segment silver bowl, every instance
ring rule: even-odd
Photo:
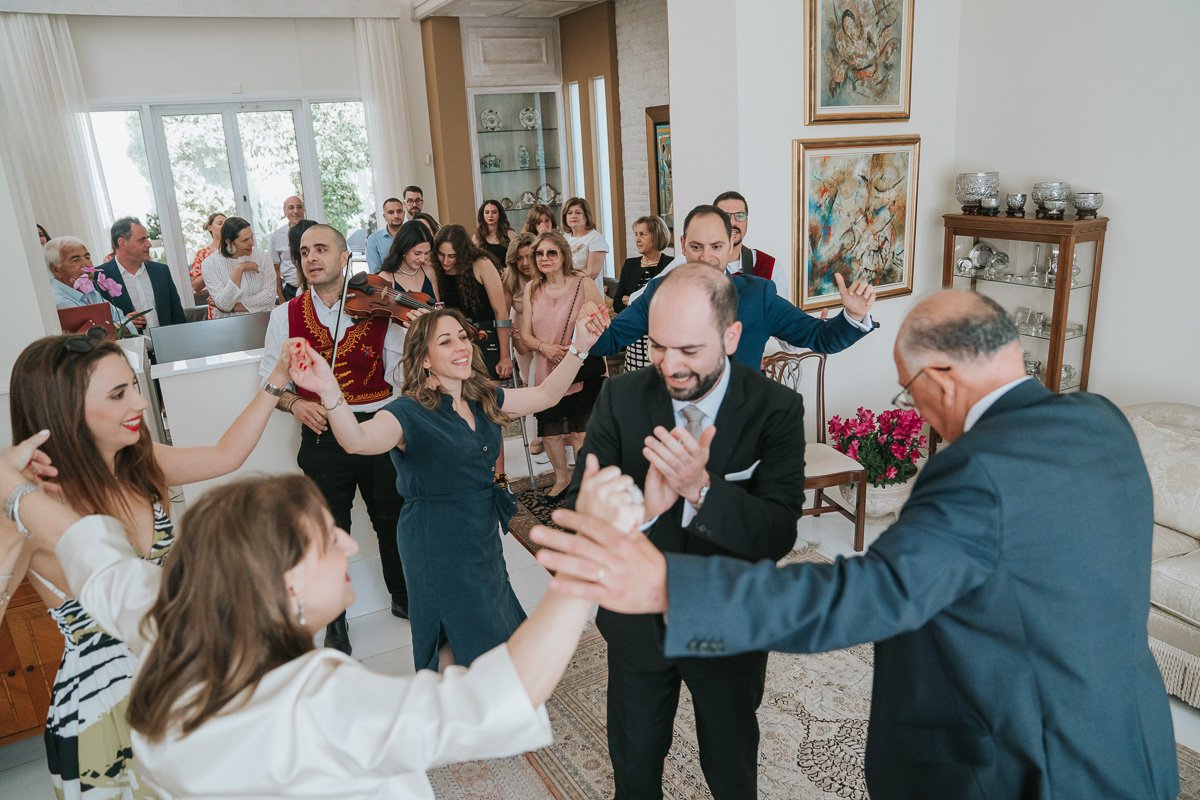
[[[999,172],[976,172],[974,173],[961,173],[957,175],[955,185],[955,197],[965,210],[971,207],[977,207],[982,198],[996,195],[999,187]]]
[[[1103,193],[1099,192],[1076,192],[1073,197],[1072,202],[1076,209],[1078,218],[1085,218],[1090,217],[1094,218],[1103,204]]]
[[[1068,200],[1044,200],[1039,204],[1040,210],[1039,216],[1044,216],[1045,218],[1058,219],[1062,219],[1068,204]]]
[[[1046,200],[1055,201],[1069,201],[1071,197],[1071,186],[1068,182],[1059,181],[1055,182],[1039,182],[1034,185],[1032,196],[1035,202],[1041,207]]]
[[[1006,199],[1007,207],[1012,210],[1019,210],[1024,209],[1026,202],[1026,193],[1008,193]]]

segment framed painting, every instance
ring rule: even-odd
[[[834,275],[840,273],[847,285],[861,278],[876,287],[878,298],[906,295],[912,291],[920,136],[903,136],[793,141],[795,212],[793,285],[796,305],[806,311],[841,305]]]
[[[646,107],[646,125],[648,152],[649,180],[649,192],[651,213],[662,217],[668,228],[673,233],[673,195],[671,157],[671,131],[669,117],[669,106]]]
[[[807,64],[806,124],[908,120],[910,115],[912,45],[914,0],[805,0]]]

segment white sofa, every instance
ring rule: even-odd
[[[1196,707],[1200,707],[1200,407],[1182,404],[1155,403],[1127,407],[1124,411],[1131,421],[1146,463],[1154,493],[1154,525],[1151,576],[1151,609],[1148,627],[1151,648],[1161,670],[1168,693]]]

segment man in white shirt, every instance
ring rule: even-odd
[[[390,401],[401,380],[399,367],[403,352],[404,328],[380,317],[357,321],[340,311],[344,272],[350,255],[343,235],[331,226],[316,224],[303,231],[299,253],[307,290],[271,311],[259,373],[265,380],[270,376],[287,337],[304,337],[327,361],[331,358],[335,340],[338,344],[335,369],[346,403],[361,421],[369,419]],[[397,525],[403,501],[396,492],[396,474],[389,454],[357,455],[347,453],[328,429],[327,410],[317,396],[292,387],[276,387],[269,384],[264,388],[280,397],[276,407],[292,414],[303,424],[297,462],[301,470],[315,482],[329,504],[334,520],[343,530],[351,531],[351,510],[356,490],[361,493],[377,536],[385,583],[392,598],[392,614],[407,619],[408,595],[397,540]],[[327,627],[325,645],[350,653],[352,649],[344,613]]]
[[[151,243],[147,230],[136,217],[124,217],[114,222],[110,230],[110,237],[115,257],[99,267],[106,276],[121,285],[122,293],[110,295],[101,288],[101,295],[127,315],[138,311],[149,310],[145,316],[137,318],[134,322],[138,330],[187,322],[169,265],[149,260]]]
[[[283,210],[286,218],[286,223],[271,233],[270,249],[277,276],[277,292],[281,303],[294,298],[299,288],[299,283],[296,266],[292,261],[287,232],[306,216],[304,201],[299,196],[290,196],[284,202]]]
[[[386,199],[382,209],[385,222],[385,226],[368,236],[366,247],[368,267],[372,274],[379,274],[381,265],[391,247],[393,239],[406,220],[405,204],[396,197]]]

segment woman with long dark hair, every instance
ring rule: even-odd
[[[480,206],[477,213],[477,229],[472,235],[472,243],[490,254],[499,269],[503,266],[510,239],[515,235],[505,211],[498,201],[489,199]]]
[[[114,341],[85,336],[51,336],[33,342],[17,358],[10,380],[10,412],[14,442],[46,429],[52,438],[43,447],[57,472],[52,483],[65,505],[79,514],[104,514],[117,518],[125,528],[128,550],[150,563],[161,564],[174,542],[168,487],[214,478],[239,468],[258,441],[275,406],[276,396],[261,390],[214,446],[177,448],[152,441],[143,416],[147,406],[123,351]],[[34,553],[31,565],[32,582],[65,637],[65,650],[53,688],[45,738],[52,779],[58,797],[154,797],[130,767],[133,762],[125,709],[134,669],[127,647],[94,621],[87,607],[71,594],[64,570],[52,553]],[[286,353],[268,379],[276,386],[286,385],[288,358]]]
[[[437,276],[429,260],[434,237],[423,222],[411,220],[401,226],[393,239],[390,249],[381,264],[379,274],[389,281],[397,290],[423,293],[438,300]]]
[[[595,337],[583,321],[574,328],[574,343],[560,365],[535,388],[505,390],[491,384],[480,354],[468,336],[463,315],[457,310],[443,309],[421,316],[411,324],[405,340],[402,395],[369,420],[360,423],[343,403],[341,392],[327,365],[309,348],[293,356],[292,378],[296,385],[318,394],[329,413],[327,421],[345,451],[363,454],[390,452],[397,471],[397,490],[405,499],[398,526],[400,551],[408,583],[414,662],[418,669],[454,663],[465,665],[509,637],[525,617],[509,583],[499,536],[516,509],[513,495],[493,481],[492,466],[502,445],[501,426],[516,416],[532,413],[553,405],[569,387]]]
[[[135,751],[144,774],[173,797],[285,797],[433,798],[425,770],[455,761],[508,756],[550,744],[551,733],[544,705],[574,651],[591,604],[550,592],[505,644],[481,656],[472,669],[389,677],[335,650],[313,647],[313,636],[355,599],[346,569],[357,546],[346,532],[337,528],[317,486],[301,475],[244,478],[208,492],[183,515],[183,535],[161,571],[132,556],[122,525],[108,516],[85,516],[47,497],[18,473],[46,437],[40,434],[0,454],[0,495],[20,500],[0,522],[0,557],[21,530],[31,535],[36,556],[60,559],[74,591],[95,611],[98,624],[125,640],[139,668],[127,711]],[[628,490],[632,482],[613,468],[598,473],[593,463],[581,486],[580,509],[630,529],[643,512]]]
[[[446,307],[460,310],[484,338],[479,343],[488,373],[492,380],[501,381],[511,376],[511,321],[498,268],[489,255],[474,244],[462,225],[450,224],[441,227],[435,237],[433,247],[435,268],[438,272],[439,297]]]

